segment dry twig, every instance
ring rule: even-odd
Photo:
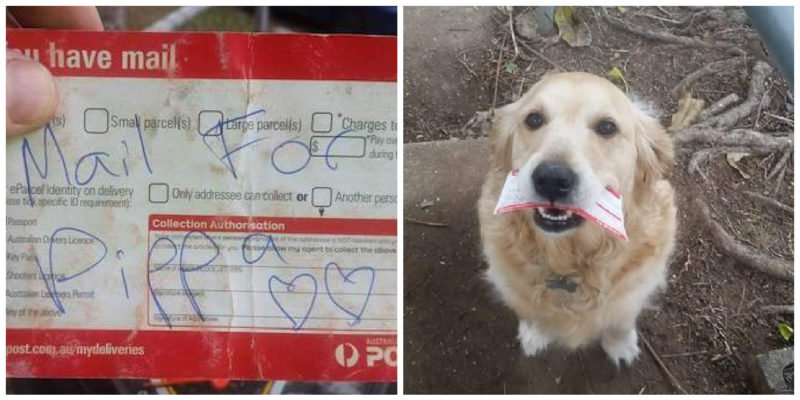
[[[513,7],[509,7],[509,27],[511,34],[512,41],[515,52],[515,58],[519,56],[519,50],[516,39],[515,34],[513,15]]]
[[[738,55],[742,55],[746,54],[744,50],[730,43],[724,42],[710,42],[695,38],[675,35],[671,33],[653,31],[634,26],[609,15],[606,11],[604,17],[609,24],[618,29],[621,29],[629,32],[652,40],[656,40],[679,44],[688,46],[723,50],[731,54]]]
[[[683,394],[688,394],[688,392],[680,385],[679,381],[675,378],[661,359],[655,351],[649,342],[644,335],[640,333],[640,337],[645,346],[648,351],[653,357],[659,367],[667,376],[669,380],[671,385],[676,389]]]
[[[567,70],[555,62],[550,59],[540,52],[534,49],[530,46],[523,42],[520,42],[523,48],[524,48],[557,69],[562,72],[566,72]]]
[[[778,201],[774,199],[767,197],[755,192],[749,191],[745,191],[744,194],[752,199],[760,202],[766,205],[786,212],[793,216],[793,208]]]
[[[449,225],[444,223],[425,221],[415,219],[408,217],[404,217],[405,221],[417,224],[434,227],[448,227]]]
[[[769,112],[765,112],[764,114],[768,116],[779,120],[789,124],[793,126],[794,124],[793,120],[777,115],[774,114]]]
[[[492,106],[491,110],[491,114],[493,117],[497,102],[498,86],[500,67],[502,62],[505,44],[505,36],[504,36],[501,44],[500,51],[497,62],[495,78],[494,83],[494,90]]]
[[[794,314],[793,305],[767,305],[761,307],[760,310],[761,311],[768,314]]]

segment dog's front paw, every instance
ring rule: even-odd
[[[638,336],[635,329],[631,329],[623,332],[610,332],[603,335],[601,342],[602,347],[618,368],[621,362],[630,367],[639,356],[640,352],[638,344]]]
[[[551,341],[551,337],[540,331],[533,325],[523,321],[519,321],[519,327],[518,338],[525,355],[531,357],[535,356],[546,348]]]

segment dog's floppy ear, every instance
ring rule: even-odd
[[[513,111],[515,104],[514,103],[495,109],[492,119],[489,140],[491,166],[493,170],[505,173],[510,172],[512,165],[512,152],[513,132],[516,121],[513,120]]]
[[[650,184],[670,176],[674,165],[674,152],[672,140],[658,120],[650,116],[639,110],[635,110],[636,126],[635,140],[637,152],[637,180],[646,184]]]

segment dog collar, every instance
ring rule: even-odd
[[[546,288],[553,289],[564,290],[570,293],[574,293],[577,288],[577,283],[573,282],[570,278],[561,275],[553,274],[545,280]]]

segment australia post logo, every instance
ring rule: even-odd
[[[397,349],[396,345],[390,345],[372,344],[368,342],[361,350],[353,344],[348,342],[342,342],[334,349],[334,357],[338,365],[345,368],[352,368],[358,366],[365,366],[369,368],[384,364],[390,367],[396,367],[397,361]],[[362,351],[364,355],[362,358]]]

